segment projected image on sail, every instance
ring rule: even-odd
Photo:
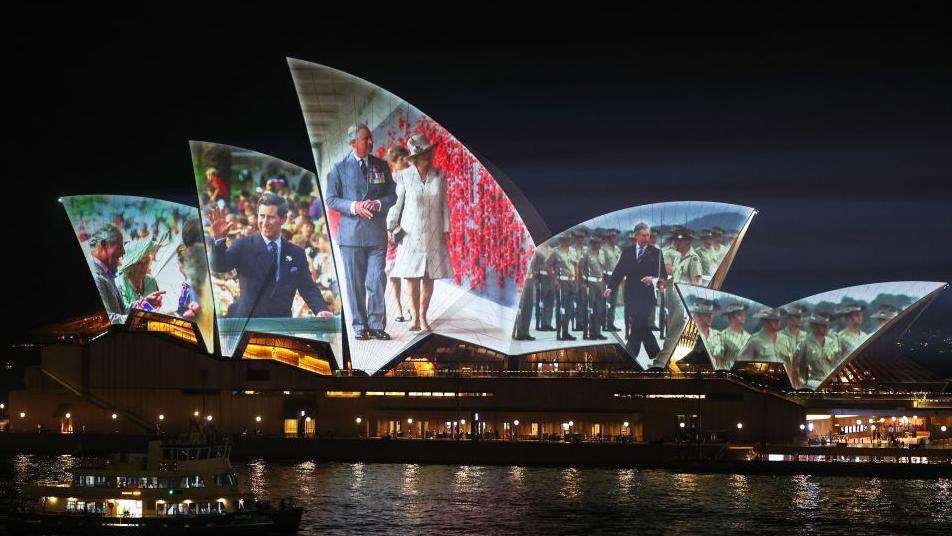
[[[513,337],[512,353],[529,353],[556,348],[608,343],[621,343],[642,368],[663,368],[678,351],[689,352],[694,339],[682,341],[687,315],[674,288],[675,282],[717,287],[722,281],[739,242],[754,213],[752,208],[713,202],[672,202],[633,207],[595,218],[557,235],[538,247],[529,261],[525,286]]]
[[[342,366],[339,288],[324,214],[313,173],[294,165],[260,153],[222,144],[195,141],[190,144],[211,272],[222,355],[233,355],[245,332],[279,334],[329,343],[338,365]]]
[[[178,317],[195,323],[209,351],[213,349],[213,326],[214,316],[208,272],[198,208],[151,198],[116,195],[80,195],[60,198],[85,256],[111,324],[123,324],[132,309]]]
[[[408,102],[364,80],[332,68],[297,60],[289,60],[311,142],[341,286],[353,367],[374,374],[419,340],[432,333],[470,342],[498,351],[509,351],[511,332],[533,242],[519,213],[499,181],[460,141],[434,120]]]

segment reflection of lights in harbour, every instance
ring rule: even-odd
[[[629,493],[633,490],[636,471],[633,469],[619,469],[617,473],[619,486],[624,493]]]
[[[470,492],[475,491],[482,486],[482,480],[483,468],[479,466],[460,466],[454,474],[454,485],[459,492]]]
[[[801,511],[808,511],[812,513],[816,513],[820,503],[819,495],[820,489],[819,483],[811,481],[809,477],[805,475],[798,475],[792,478],[795,485],[795,493],[793,497],[794,506]]]
[[[249,484],[252,494],[259,498],[265,498],[265,493],[267,489],[267,484],[265,475],[268,468],[267,464],[262,458],[249,463]]]
[[[306,461],[296,465],[294,473],[299,492],[306,496],[312,493],[311,483],[317,466],[314,461]]]
[[[364,468],[364,463],[357,463],[351,464],[351,490],[356,493],[361,491],[365,479]]]
[[[560,489],[560,495],[565,498],[574,499],[578,498],[581,494],[581,475],[578,469],[574,468],[566,468],[561,471],[562,485]]]
[[[401,490],[403,495],[414,496],[418,494],[417,485],[417,475],[419,467],[417,464],[406,464],[404,467]]]
[[[509,474],[510,480],[514,485],[521,487],[525,484],[525,468],[518,466],[511,466],[508,473]]]

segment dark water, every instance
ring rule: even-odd
[[[729,534],[952,534],[952,479],[908,480],[839,477],[710,475],[676,474],[658,470],[635,470],[386,464],[296,463],[259,461],[235,463],[241,486],[264,498],[292,496],[305,506],[301,534],[425,533],[430,534],[514,533],[533,534],[583,534],[628,532],[678,534],[714,533]],[[76,460],[71,457],[20,456],[5,458],[0,463],[0,493],[7,495],[28,480],[69,480],[69,469]]]

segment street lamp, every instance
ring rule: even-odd
[[[519,426],[520,421],[517,419],[513,421],[514,426]],[[571,426],[571,423],[570,424]]]
[[[162,421],[165,419],[165,415],[163,414],[159,414],[158,417],[159,420]]]
[[[623,426],[624,428],[628,428],[630,425],[629,421],[624,421]]]
[[[738,430],[743,428],[743,424],[742,422],[738,422],[736,426]]]
[[[408,424],[411,425],[412,425],[414,421],[413,422],[413,418],[408,418],[407,421]]]
[[[70,419],[71,417],[71,413],[67,412],[64,416],[66,419]]]
[[[802,432],[803,431],[805,430],[806,426],[807,425],[801,424],[800,423],[799,428]]]
[[[946,432],[947,431],[947,427],[946,425],[942,425],[940,428],[940,429],[942,432]]]
[[[116,413],[112,413],[111,416],[112,419],[115,420],[117,419],[118,415]]]
[[[207,421],[210,422],[213,420],[213,416],[211,415],[207,415],[206,418]]]
[[[259,423],[262,421],[262,417],[259,415],[260,416],[256,416],[255,419],[256,422]]]
[[[361,424],[362,422],[362,418],[358,416],[355,420],[356,424]]]

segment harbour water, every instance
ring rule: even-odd
[[[300,534],[486,534],[497,533],[548,534],[642,533],[653,534],[952,534],[952,479],[911,480],[844,477],[715,475],[680,474],[657,470],[345,463],[246,461],[234,461],[241,486],[262,498],[292,497],[305,508]],[[0,459],[0,495],[10,496],[23,484],[34,480],[69,481],[76,458],[69,456],[14,455]]]

